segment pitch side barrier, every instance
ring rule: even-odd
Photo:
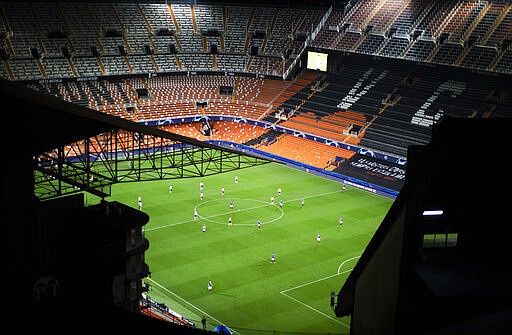
[[[202,115],[177,118],[168,118],[157,120],[145,121],[144,124],[150,126],[160,126],[176,124],[208,121],[220,121],[242,123],[259,126],[268,129],[315,141],[324,144],[346,149],[360,154],[370,156],[382,160],[405,166],[406,160],[396,157],[377,152],[354,145],[348,144],[299,131],[266,122],[238,117],[226,116],[206,116]],[[283,163],[302,170],[345,183],[351,186],[392,198],[396,198],[398,191],[387,188],[345,175],[340,174],[298,162],[282,157],[273,155],[263,151],[247,146],[226,141],[206,141],[213,144],[231,148],[243,152],[249,152],[260,157]]]
[[[283,157],[274,155],[251,147],[240,144],[227,141],[215,140],[210,140],[206,142],[219,146],[225,147],[236,150],[243,153],[250,153],[257,156],[277,162],[282,163],[293,168],[297,169],[333,180],[338,181],[363,190],[381,195],[394,199],[398,195],[398,191],[393,190],[366,182],[358,179],[343,175],[299,162]]]

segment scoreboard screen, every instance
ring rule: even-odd
[[[307,60],[307,67],[308,69],[324,71],[325,73],[327,70],[327,59],[328,55],[329,54],[310,51],[308,51]]]

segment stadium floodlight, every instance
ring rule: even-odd
[[[443,214],[443,210],[424,210],[423,212],[423,216],[438,216]]]

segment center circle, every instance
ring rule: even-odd
[[[267,224],[281,219],[284,215],[284,211],[278,206],[267,201],[251,199],[233,198],[219,198],[212,200],[204,201],[195,206],[195,210],[197,210],[199,218],[212,223],[228,225],[231,216],[233,226],[256,226],[259,219],[262,225]],[[233,201],[233,209],[230,208],[230,201]]]

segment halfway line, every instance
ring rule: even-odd
[[[170,224],[162,226],[145,229],[145,231],[149,231],[166,228],[175,226],[192,222],[196,221],[192,219],[191,220],[183,221]],[[325,196],[330,195],[335,193],[339,193],[339,191],[334,191],[330,192],[320,194],[304,197],[306,199]],[[252,208],[242,209],[241,211],[251,210],[256,209],[263,208],[269,206],[278,206],[269,204],[265,204],[265,205],[250,207]],[[231,212],[227,212],[223,213],[217,214],[210,216],[206,217],[202,217],[200,218],[206,219],[213,218],[219,216],[225,215],[230,213]],[[301,198],[297,199],[291,199],[286,201],[297,201],[303,199]]]

